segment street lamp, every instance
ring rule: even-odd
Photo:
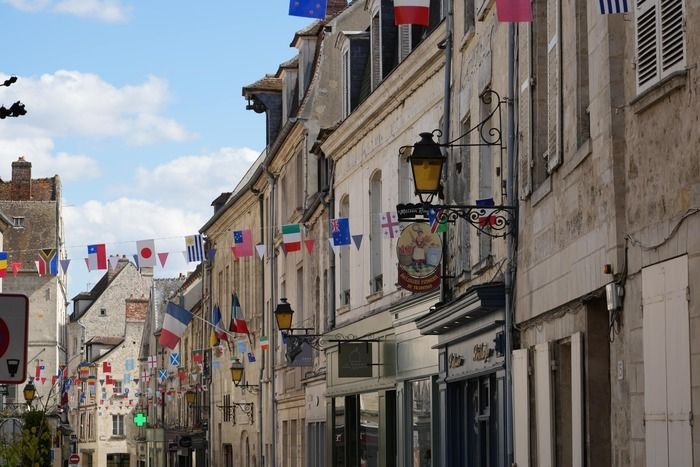
[[[187,390],[185,394],[185,398],[188,405],[190,405],[190,406],[194,404],[196,399],[196,392],[195,392],[191,390]]]
[[[36,388],[34,384],[33,385],[33,380],[30,379],[28,383],[25,386],[23,390],[23,396],[29,407],[31,407],[32,403],[36,396]]]
[[[399,149],[399,155],[407,158],[412,167],[415,193],[420,198],[420,204],[397,204],[397,213],[400,221],[423,221],[427,218],[435,219],[438,224],[454,223],[458,218],[462,218],[482,233],[491,237],[505,237],[513,232],[515,225],[516,206],[511,205],[495,205],[493,198],[476,200],[475,204],[431,204],[435,195],[442,199],[442,188],[441,181],[444,163],[446,159],[442,152],[442,148],[466,147],[499,147],[501,155],[501,167],[503,167],[502,154],[506,149],[502,139],[500,106],[505,102],[494,90],[487,90],[481,96],[481,100],[489,106],[495,99],[497,105],[481,122],[454,140],[444,143],[438,143],[433,138],[442,136],[441,130],[435,130],[431,133],[425,132],[420,133],[420,140],[413,145],[403,146]],[[469,138],[472,133],[478,134],[478,141],[472,143]],[[468,142],[458,142],[464,138]]]
[[[279,303],[276,308],[274,312],[278,328],[281,331],[290,331],[292,328],[292,320],[294,311],[291,307],[286,298],[281,298]]]
[[[244,365],[239,359],[235,359],[231,364],[230,370],[231,374],[231,379],[235,386],[243,391],[257,392],[259,389],[257,385],[250,385],[246,383],[242,383],[244,372]]]

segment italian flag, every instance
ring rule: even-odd
[[[429,25],[429,12],[430,0],[394,0],[394,9],[395,25],[408,24],[413,24],[427,26]]]
[[[281,229],[283,240],[284,247],[287,252],[300,251],[301,249],[301,229],[300,224],[289,224],[285,225],[282,225]]]

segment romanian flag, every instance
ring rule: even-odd
[[[228,341],[228,336],[224,330],[221,312],[219,307],[215,306],[213,310],[212,322],[213,326],[210,336],[210,344],[212,347],[217,346],[220,342],[222,340]]]
[[[0,252],[0,278],[2,278],[6,277],[8,266],[8,253],[6,252]]]

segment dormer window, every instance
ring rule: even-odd
[[[369,93],[370,82],[364,83],[365,77],[365,71],[369,65],[370,48],[369,43],[371,34],[367,31],[344,31],[345,40],[342,46],[341,52],[342,64],[341,62],[342,74],[341,78],[342,84],[342,104],[343,118],[347,117],[367,96]]]

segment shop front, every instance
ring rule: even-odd
[[[437,336],[440,366],[437,384],[439,391],[439,423],[441,432],[438,455],[445,461],[442,465],[455,465],[475,467],[505,467],[504,411],[505,391],[504,287],[502,283],[473,286],[466,294],[418,319],[416,324],[422,335]]]
[[[338,467],[396,467],[397,402],[395,373],[396,363],[395,342],[390,313],[386,311],[334,331],[332,339],[340,340],[326,349],[327,363],[327,397],[326,428],[330,442],[326,455],[327,465]]]

